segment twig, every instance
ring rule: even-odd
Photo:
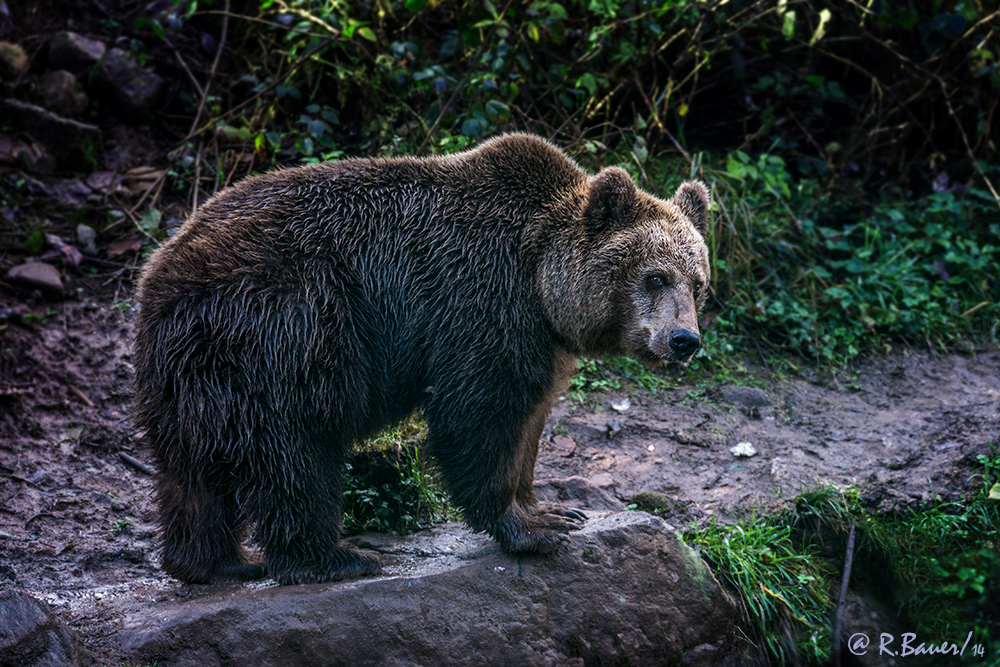
[[[68,390],[75,395],[86,405],[91,408],[96,407],[94,403],[79,389],[72,385],[67,385]]]
[[[27,529],[31,523],[38,519],[43,518],[51,518],[60,519],[65,518],[61,515],[48,512],[41,512],[34,515],[27,520],[24,525],[24,528]]]
[[[224,49],[227,36],[229,20],[228,14],[230,7],[230,0],[226,0],[224,10],[227,14],[224,16],[221,36],[209,74],[208,78],[204,86],[201,90],[201,99],[193,122],[184,143],[192,138],[197,128],[206,104],[212,81],[214,79],[221,56]]]
[[[190,138],[198,135],[210,127],[213,122],[227,118],[254,102],[280,85],[292,75],[301,64],[321,51],[336,40],[331,37],[318,44],[314,49],[308,51],[291,65],[285,73],[248,99],[229,109],[193,132],[188,137],[176,144],[175,148],[185,145]]]
[[[642,86],[637,73],[634,76],[637,89],[639,90],[640,94],[653,116],[654,121],[659,128],[670,140],[691,166],[693,166],[693,161],[690,155],[681,145],[660,120],[659,114],[656,108],[652,103]]]
[[[204,91],[201,85],[193,74],[177,48],[164,35],[162,38],[165,43],[171,48],[180,64],[187,74],[189,78],[199,95],[204,96]]]
[[[836,614],[832,639],[832,659],[831,664],[835,667],[841,667],[841,636],[844,610],[846,605],[846,599],[852,566],[855,541],[855,525],[852,521],[850,528],[846,553],[844,571],[842,578],[840,594]]]
[[[156,470],[150,466],[129,455],[124,452],[119,452],[119,457],[121,461],[139,472],[149,476],[156,476]]]
[[[201,164],[203,148],[203,142],[199,140],[198,145],[198,149],[195,161],[195,175],[193,183],[191,210],[192,215],[197,212],[199,200],[199,195],[201,175]]]
[[[983,180],[1000,208],[1000,195],[994,187],[992,183],[981,167],[973,152],[966,133],[960,119],[952,105],[947,89],[945,80],[938,74],[930,71],[914,61],[899,53],[888,44],[878,39],[873,38],[873,41],[886,49],[904,63],[937,81],[950,115],[954,120],[974,168]]]
[[[561,125],[553,130],[552,131],[549,136],[549,140],[555,140],[556,138],[569,123],[585,108],[581,106],[575,111],[566,118]]]

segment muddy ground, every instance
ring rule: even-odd
[[[724,383],[674,370],[662,371],[674,388],[653,393],[637,389],[588,396],[580,405],[565,397],[557,401],[539,456],[536,479],[583,476],[625,504],[636,492],[653,491],[677,500],[668,518],[679,526],[715,515],[727,521],[745,512],[779,506],[799,492],[820,484],[855,485],[887,511],[934,498],[953,499],[976,491],[983,483],[976,457],[1000,442],[1000,352],[984,349],[966,356],[908,352],[864,361],[841,373],[806,371],[776,379],[764,369],[737,374]],[[0,587],[15,585],[47,601],[97,658],[97,664],[119,665],[122,656],[116,644],[118,607],[107,603],[138,588],[185,597],[187,588],[159,573],[150,476],[125,459],[150,460],[134,438],[127,418],[130,368],[127,291],[102,287],[96,277],[71,300],[55,304],[0,292],[0,308],[16,308],[0,324]],[[757,454],[738,458],[730,448],[748,442]]]

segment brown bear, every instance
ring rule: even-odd
[[[688,359],[700,345],[696,316],[708,290],[709,266],[705,237],[709,199],[704,185],[685,182],[668,201],[640,191],[625,170],[608,168],[591,177],[550,142],[525,134],[509,134],[460,154],[436,158],[356,159],[276,171],[250,178],[211,197],[148,261],[139,285],[135,335],[134,424],[145,432],[158,468],[157,496],[164,535],[162,565],[167,572],[188,583],[269,575],[281,583],[319,582],[378,573],[379,556],[341,542],[341,502],[349,444],[421,409],[429,425],[426,446],[470,528],[490,534],[507,553],[551,552],[584,517],[578,510],[538,504],[533,494],[533,472],[540,435],[555,395],[565,388],[578,355],[631,355],[649,364]],[[264,555],[264,564],[252,564],[240,545],[249,526]]]

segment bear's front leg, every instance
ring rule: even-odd
[[[567,539],[566,533],[581,527],[585,516],[581,511],[566,507],[537,503],[533,491],[534,467],[539,439],[554,397],[569,372],[562,368],[569,363],[555,363],[556,369],[533,391],[525,385],[532,372],[512,373],[512,386],[500,391],[502,373],[482,372],[474,377],[492,380],[493,385],[487,391],[472,381],[454,392],[438,391],[424,409],[429,425],[427,445],[456,504],[463,510],[466,521],[474,530],[489,533],[508,553],[551,553]],[[462,398],[463,410],[456,410],[452,403],[457,395]]]

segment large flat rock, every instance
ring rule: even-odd
[[[370,537],[366,546],[384,551],[385,569],[382,577],[329,584],[290,586],[263,584],[220,587],[179,586],[176,592],[189,598],[180,602],[176,594],[124,619],[121,638],[132,662],[206,667],[216,665],[370,665],[374,666],[654,664],[716,665],[740,647],[734,637],[735,607],[703,562],[661,518],[640,512],[606,514],[590,519],[555,556],[518,558],[503,554],[493,542],[454,523],[405,538]]]

